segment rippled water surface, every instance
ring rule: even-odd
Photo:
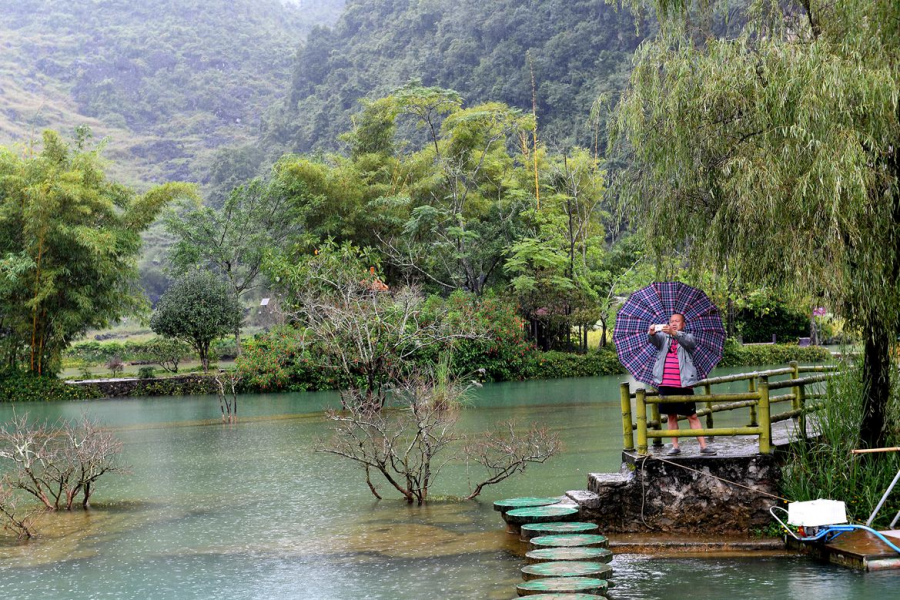
[[[523,548],[505,529],[490,504],[497,499],[521,495],[556,495],[585,486],[587,472],[618,469],[621,440],[618,377],[487,385],[477,393],[459,423],[465,432],[479,432],[499,420],[538,421],[559,432],[565,446],[564,454],[518,478],[488,489],[477,502],[440,500],[425,507],[410,507],[394,499],[386,485],[378,486],[387,499],[379,502],[370,495],[360,471],[337,458],[311,452],[316,439],[328,433],[321,409],[336,402],[334,393],[241,396],[241,421],[233,426],[220,425],[215,397],[114,400],[39,405],[0,405],[0,419],[25,410],[36,418],[76,417],[86,413],[113,428],[123,441],[131,475],[100,481],[93,511],[54,515],[40,521],[41,538],[27,543],[0,542],[0,599],[62,598],[169,599],[351,599],[463,598],[500,600],[514,597]],[[900,574],[863,574],[793,558],[717,559],[667,559],[623,556],[615,557],[616,598],[668,599],[837,598],[881,599],[894,597],[900,583]],[[460,462],[443,471],[432,493],[447,496],[463,495],[480,473]]]

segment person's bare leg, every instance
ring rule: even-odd
[[[678,416],[670,414],[668,417],[667,429],[671,431],[672,430],[678,430]],[[671,437],[672,449],[678,449],[678,437]]]
[[[701,423],[696,413],[688,417],[690,428],[695,430],[702,429]],[[704,436],[697,436],[701,450],[706,448],[706,444]]]

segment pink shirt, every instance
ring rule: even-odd
[[[680,367],[677,353],[678,345],[677,341],[673,338],[669,347],[666,357],[664,365],[663,377],[661,383],[662,386],[682,387],[680,372]]]

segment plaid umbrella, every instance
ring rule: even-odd
[[[651,324],[668,323],[670,316],[676,312],[685,315],[685,331],[693,334],[698,346],[692,354],[699,377],[704,378],[721,359],[724,347],[725,333],[718,309],[702,291],[679,282],[664,282],[652,284],[633,293],[623,305],[616,318],[613,338],[620,361],[637,381],[653,386],[652,373],[658,351],[648,339],[648,330]]]

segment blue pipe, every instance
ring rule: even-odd
[[[815,536],[799,538],[802,541],[817,541],[824,538],[826,543],[834,539],[843,533],[855,530],[864,530],[874,535],[896,552],[900,554],[900,548],[891,542],[881,533],[867,526],[861,525],[831,525],[819,532]]]

